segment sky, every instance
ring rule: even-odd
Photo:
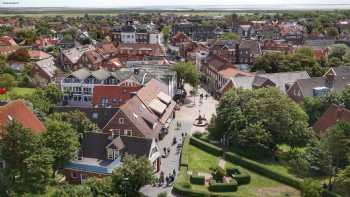
[[[218,6],[223,5],[255,5],[257,4],[262,5],[277,4],[284,5],[287,3],[288,5],[295,4],[349,4],[350,2],[349,0],[288,0],[227,0],[0,0],[0,7],[61,7],[79,7],[102,8],[112,8],[133,7],[166,6],[183,6],[206,5],[214,5]],[[14,1],[17,4],[13,4]]]

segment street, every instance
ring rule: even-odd
[[[197,127],[193,126],[193,121],[197,118],[200,111],[202,117],[205,116],[209,122],[211,117],[215,112],[217,102],[212,96],[208,96],[207,100],[204,96],[202,104],[199,103],[200,98],[200,94],[206,95],[207,93],[203,88],[199,88],[197,95],[195,97],[188,95],[185,101],[185,104],[181,106],[180,110],[176,112],[176,116],[169,127],[169,132],[162,140],[158,142],[159,148],[163,154],[163,147],[167,148],[170,147],[170,153],[168,157],[162,158],[161,163],[161,170],[155,176],[159,177],[160,172],[164,172],[165,177],[172,173],[174,169],[178,172],[180,153],[176,154],[176,145],[173,146],[171,145],[174,137],[176,137],[178,142],[182,139],[181,134],[183,133],[189,135],[193,134],[195,132],[205,132],[205,127]],[[171,193],[172,185],[166,187],[164,183],[164,186],[158,187],[154,187],[150,185],[145,186],[141,188],[140,192],[147,196],[152,197],[157,197],[158,194],[162,192],[167,192],[169,197],[175,195]],[[185,86],[186,91],[189,92],[191,88],[189,86]],[[181,123],[180,129],[177,128],[177,122]]]

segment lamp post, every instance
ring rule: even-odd
[[[124,192],[124,197],[127,197],[127,186],[129,182],[128,183],[129,179],[130,178],[124,177],[126,178],[123,178],[122,184]]]

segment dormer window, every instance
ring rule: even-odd
[[[119,156],[119,150],[113,149],[108,148],[107,151],[107,159],[110,160],[114,160],[118,158]]]
[[[124,122],[124,118],[119,118],[118,122],[119,120],[119,124],[124,124],[125,120]]]

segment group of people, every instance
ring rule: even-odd
[[[162,172],[160,172],[159,182],[159,186],[163,186],[164,184],[164,180],[165,182],[166,187],[170,185],[170,184],[174,182],[176,175],[176,171],[177,170],[173,169],[173,173],[169,173],[169,175],[165,177],[164,178],[164,174],[163,170]]]

